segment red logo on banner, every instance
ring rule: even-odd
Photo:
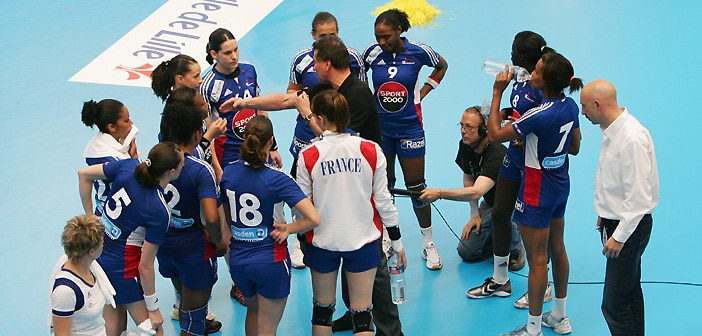
[[[119,70],[127,72],[130,76],[126,80],[137,80],[142,76],[146,76],[147,78],[151,78],[151,74],[153,70],[153,65],[147,63],[143,65],[138,67],[128,67],[121,65],[117,66],[114,70]]]

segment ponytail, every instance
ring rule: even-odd
[[[267,162],[268,158],[268,152],[263,148],[273,136],[273,129],[272,122],[266,117],[262,115],[258,115],[249,120],[245,128],[244,135],[244,140],[240,148],[240,157],[251,166],[254,168],[259,168]]]
[[[314,96],[312,103],[312,110],[314,114],[323,116],[330,122],[334,124],[338,133],[342,133],[346,128],[350,121],[349,109],[345,97],[341,94],[332,90],[325,90]]]
[[[99,102],[92,100],[84,102],[81,114],[81,119],[84,124],[89,127],[97,126],[100,131],[109,135],[109,130],[107,126],[110,124],[116,124],[120,117],[124,104],[114,99],[104,99]]]
[[[228,40],[236,40],[232,33],[228,30],[223,28],[218,28],[211,33],[209,37],[208,42],[206,46],[206,52],[207,54],[206,59],[209,64],[213,64],[214,60],[211,55],[211,51],[219,52],[221,49],[221,44]]]
[[[543,77],[545,82],[545,86],[551,91],[556,92],[563,92],[564,88],[569,88],[569,93],[573,93],[583,87],[582,79],[574,77],[574,70],[569,60],[559,53],[546,53],[541,58],[543,65]]]
[[[134,172],[134,176],[138,183],[144,186],[153,188],[160,184],[160,179],[163,174],[172,169],[177,169],[183,158],[182,152],[179,146],[172,142],[163,142],[154,146],[149,152],[148,159],[138,165],[137,166]]]
[[[152,81],[151,86],[155,95],[165,101],[171,93],[175,83],[175,77],[178,75],[185,75],[191,71],[191,65],[198,62],[188,55],[180,54],[167,61],[161,62],[154,70],[151,75]]]

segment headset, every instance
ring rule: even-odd
[[[476,105],[466,109],[465,112],[467,112],[473,110],[473,112],[479,115],[481,120],[477,130],[478,134],[481,139],[481,140],[486,137],[487,137],[487,131],[486,118],[484,114],[483,113],[483,107],[479,106],[480,105]],[[489,114],[489,105],[487,108]]]

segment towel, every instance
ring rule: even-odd
[[[136,126],[133,125],[129,133],[124,140],[122,144],[113,138],[111,135],[100,132],[90,140],[85,149],[83,155],[86,158],[97,158],[110,156],[115,158],[118,160],[130,158],[129,149],[131,142],[135,137],[139,130]]]

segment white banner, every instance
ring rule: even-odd
[[[169,0],[157,10],[72,77],[68,81],[118,85],[150,87],[151,82],[150,75],[154,68],[163,61],[168,60],[179,54],[186,54],[196,59],[204,70],[209,65],[205,60],[205,49],[210,33],[218,28],[227,28],[239,40],[284,0]]]

